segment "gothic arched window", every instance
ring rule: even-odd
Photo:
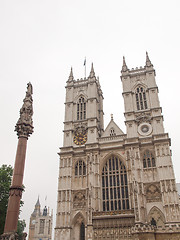
[[[86,119],[86,103],[84,97],[80,97],[77,104],[77,120],[82,120]]]
[[[76,163],[75,168],[75,176],[81,176],[86,175],[86,166],[84,162],[85,161],[80,160]]]
[[[80,226],[80,240],[85,240],[85,226],[83,222],[82,222]]]
[[[155,159],[152,153],[148,150],[147,149],[144,153],[143,160],[143,168],[148,168],[155,167],[156,166]]]
[[[147,104],[146,93],[144,88],[139,86],[138,88],[137,86],[136,93],[136,100],[137,110],[140,110],[147,109]]]
[[[125,166],[119,158],[115,156],[111,156],[106,162],[103,168],[102,173],[102,191],[103,207],[103,211],[121,210],[125,209],[129,209],[129,204],[128,187],[127,174]]]

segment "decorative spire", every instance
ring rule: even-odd
[[[35,206],[40,206],[39,195],[36,203]]]
[[[38,216],[36,215],[40,216],[40,210],[41,204],[40,206],[39,195],[37,201],[38,202],[36,202],[34,210],[32,214],[30,215],[33,216]]]
[[[111,120],[113,120],[113,114],[111,114]]]
[[[21,137],[25,137],[28,138],[33,132],[33,123],[32,119],[33,111],[33,107],[32,105],[33,101],[32,97],[33,91],[32,85],[30,82],[27,84],[27,88],[26,95],[23,101],[24,102],[22,107],[20,110],[20,117],[15,127],[15,131],[16,131],[19,138]]]
[[[148,53],[146,50],[146,67],[152,67],[150,66],[154,67],[153,66],[149,58]]]
[[[125,61],[125,57],[123,55],[123,62],[122,71],[120,72],[126,72],[128,69]]]
[[[71,66],[71,69],[70,74],[68,80],[69,82],[74,80],[73,71]]]
[[[95,77],[94,67],[93,66],[93,62],[91,66],[91,71],[89,76],[90,78]]]

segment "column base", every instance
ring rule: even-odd
[[[7,233],[3,233],[1,236],[0,234],[0,240],[26,240],[27,234],[28,233],[23,233],[22,236],[20,236],[15,232],[11,232]]]

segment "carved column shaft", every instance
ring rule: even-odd
[[[6,217],[6,221],[4,231],[4,233],[11,232],[16,232],[17,228],[18,218],[19,215],[20,201],[22,194],[22,185],[24,169],[25,159],[27,142],[27,138],[19,138],[17,150],[15,163],[13,175],[12,185],[10,189],[8,205],[7,213]]]

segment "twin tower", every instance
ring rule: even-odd
[[[95,74],[93,64],[88,78],[78,80],[74,80],[72,69],[66,86],[65,112],[64,129],[64,140],[63,145],[60,149],[59,177],[55,234],[55,240],[104,240],[119,239],[124,240],[157,239],[180,239],[180,208],[171,157],[169,136],[164,131],[162,111],[158,96],[158,89],[155,79],[155,70],[146,52],[146,62],[144,67],[129,70],[124,59],[121,74],[121,79],[123,87],[123,96],[124,100],[126,133],[121,130],[112,118],[105,130],[104,128],[103,111],[103,95],[99,81]]]

